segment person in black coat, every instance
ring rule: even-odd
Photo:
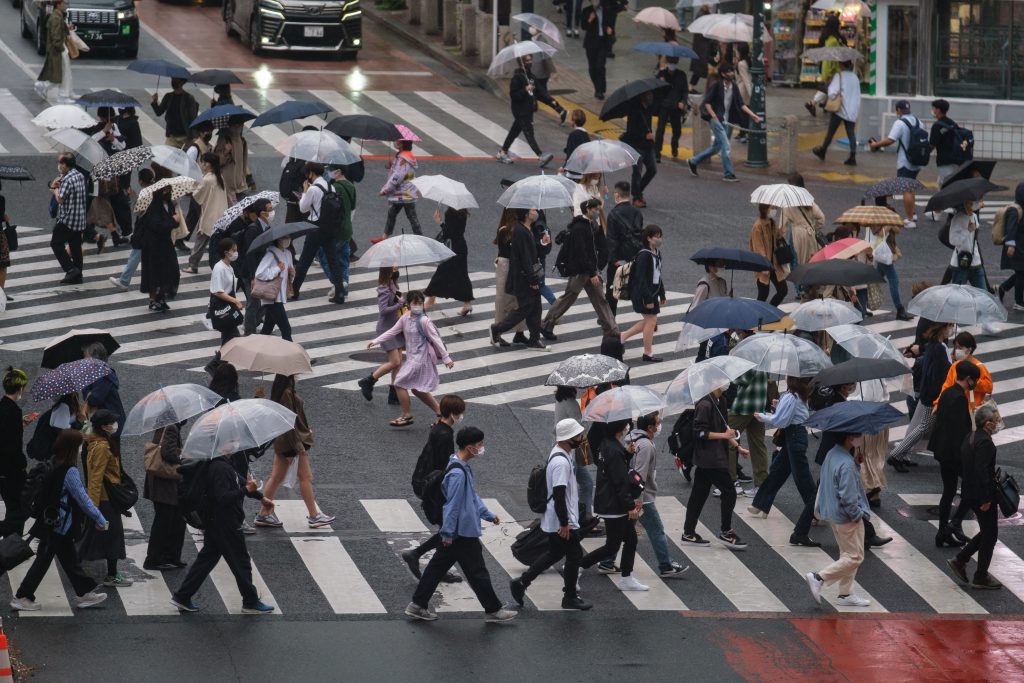
[[[1015,190],[1014,204],[1010,205],[1006,210],[1004,221],[1004,228],[1005,234],[1000,261],[1000,268],[1006,270],[1013,270],[1013,275],[998,286],[998,293],[1001,300],[1012,287],[1014,294],[1014,308],[1024,308],[1024,244],[1018,249],[1018,241],[1024,240],[1024,192],[1024,182],[1018,184]]]
[[[682,117],[687,108],[688,94],[688,85],[685,72],[677,68],[679,57],[669,57],[667,61],[667,66],[658,72],[657,77],[670,85],[669,89],[662,92],[657,108],[658,122],[654,139],[655,158],[658,163],[661,159],[666,124],[671,124],[671,132],[670,147],[673,160],[678,157],[678,147],[682,129]]]
[[[633,103],[627,117],[626,131],[620,136],[620,140],[633,147],[640,154],[633,167],[631,185],[634,204],[637,208],[645,208],[644,190],[657,174],[657,166],[653,133],[651,124],[653,109],[654,95],[653,91],[648,91],[639,96]]]
[[[570,119],[574,128],[568,135],[564,151],[566,163],[578,147],[592,140],[590,133],[584,127],[586,123],[586,115],[584,111],[580,109],[573,109],[570,115]],[[565,171],[565,176],[577,181],[583,176],[578,172]],[[564,168],[559,170],[564,171]]]
[[[539,165],[542,169],[552,160],[553,154],[543,153],[535,138],[533,123],[533,115],[537,108],[537,101],[534,93],[535,87],[533,78],[530,72],[532,61],[532,55],[526,55],[520,58],[522,66],[516,70],[510,82],[509,91],[513,122],[499,152],[496,157],[499,162],[509,164],[513,161],[509,153],[509,149],[517,137],[522,133],[530,147],[539,158]]]
[[[607,215],[607,232],[605,239],[608,256],[606,284],[606,299],[613,314],[617,313],[617,300],[611,295],[615,272],[622,265],[633,260],[643,245],[642,233],[643,229],[643,214],[631,203],[631,186],[629,182],[620,181],[615,184],[613,191],[614,205]]]
[[[639,333],[643,333],[643,352],[642,361],[647,362],[660,362],[664,359],[653,356],[653,338],[661,305],[666,303],[666,294],[661,272],[661,258],[660,249],[663,239],[663,232],[660,226],[652,224],[645,227],[642,234],[644,246],[636,256],[630,278],[630,293],[633,310],[642,316],[641,320],[621,334],[622,342]]]
[[[606,78],[606,62],[614,37],[614,10],[611,3],[606,0],[590,0],[590,5],[583,9],[581,17],[581,24],[585,32],[583,42],[588,64],[588,72],[594,88],[594,97],[599,100],[604,99],[607,87]]]
[[[0,399],[0,432],[3,436],[0,440],[0,495],[5,505],[5,517],[0,526],[0,537],[4,537],[12,533],[22,534],[27,515],[21,511],[21,493],[26,477],[27,461],[23,450],[24,427],[36,419],[36,415],[25,416],[17,402],[21,399],[28,382],[28,375],[23,371],[8,365],[2,376],[3,395]]]
[[[995,497],[995,473],[996,447],[990,436],[1001,429],[1002,422],[998,412],[992,405],[982,405],[974,415],[976,430],[964,439],[961,454],[963,466],[963,499],[976,514],[980,531],[960,551],[955,558],[946,561],[959,580],[967,585],[967,566],[974,553],[978,554],[978,565],[970,584],[972,588],[995,589],[1001,588],[1001,583],[991,576],[988,572],[998,535],[998,506]]]
[[[971,413],[967,398],[967,392],[973,390],[980,377],[980,369],[970,361],[956,364],[956,382],[940,394],[936,408],[935,423],[928,446],[939,463],[943,489],[939,504],[939,516],[940,526],[935,539],[937,547],[949,546],[957,547],[967,540],[959,533],[961,539],[955,538],[956,532],[950,526],[950,511],[961,473],[961,447],[965,437],[971,432]]]
[[[472,284],[468,272],[468,246],[465,238],[466,226],[469,213],[468,209],[455,209],[447,207],[442,222],[439,208],[433,216],[440,225],[441,230],[438,236],[441,241],[447,243],[456,256],[439,263],[424,293],[427,298],[426,304],[429,309],[433,306],[435,297],[454,299],[464,303],[459,315],[466,317],[472,313],[472,302],[474,298]]]
[[[156,191],[146,212],[137,220],[136,229],[139,233],[138,240],[142,252],[140,292],[149,295],[149,310],[158,313],[166,312],[170,308],[165,300],[177,290],[180,278],[176,253],[171,235],[178,225],[177,211],[170,199],[170,187]]]
[[[540,340],[541,328],[541,315],[540,288],[543,277],[543,271],[537,254],[537,244],[531,227],[539,215],[536,209],[514,209],[516,222],[512,230],[511,249],[509,271],[505,286],[506,292],[515,296],[517,300],[517,308],[502,321],[490,326],[490,338],[491,344],[501,348],[509,347],[510,343],[502,338],[501,334],[525,320],[530,334],[526,347],[541,350],[548,349]],[[545,235],[544,244],[550,244],[550,238]]]
[[[698,165],[715,154],[721,154],[723,167],[723,179],[732,182],[737,180],[733,172],[733,166],[731,158],[730,137],[732,127],[726,124],[737,124],[743,121],[743,113],[758,123],[762,119],[746,105],[734,81],[735,69],[731,64],[723,63],[719,68],[720,79],[715,81],[708,89],[701,104],[701,117],[708,122],[714,138],[712,145],[687,161],[692,176],[696,176]],[[730,102],[727,110],[726,100]]]
[[[932,408],[942,389],[951,363],[948,350],[945,344],[953,329],[953,323],[933,323],[923,336],[926,341],[923,351],[923,358],[919,361],[920,371],[920,380],[918,384],[917,377],[918,373],[915,367],[915,383],[920,387],[917,405],[902,441],[890,452],[887,463],[900,473],[906,473],[914,463],[908,457],[919,441],[930,436],[935,420]]]

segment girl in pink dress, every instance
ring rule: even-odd
[[[440,359],[448,369],[454,368],[454,362],[449,356],[446,348],[435,326],[426,316],[424,310],[424,294],[418,290],[407,293],[406,300],[410,312],[402,317],[387,331],[368,344],[368,349],[386,344],[397,336],[404,336],[406,352],[406,358],[393,381],[402,411],[401,416],[389,422],[390,426],[401,427],[411,425],[414,421],[411,409],[410,391],[435,413],[439,414],[439,406],[433,395],[439,383],[439,378],[436,366]]]

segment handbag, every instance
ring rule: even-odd
[[[842,107],[843,102],[842,87],[842,73],[838,74],[839,80],[839,92],[836,96],[828,98],[824,106],[826,112],[838,114]]]
[[[867,306],[869,310],[875,310],[881,308],[883,297],[883,291],[880,283],[870,283],[867,287]]]
[[[264,280],[256,279],[252,280],[251,293],[253,297],[263,300],[275,301],[280,293],[283,280],[283,274],[279,274],[278,276],[270,280]]]
[[[218,331],[222,331],[232,327],[236,327],[244,322],[244,314],[234,305],[211,294],[207,317],[209,318],[214,329]]]
[[[74,31],[68,33],[65,43],[66,50],[70,59],[77,59],[80,55],[79,47],[73,39]]]
[[[1004,517],[1008,518],[1017,512],[1020,504],[1020,496],[1019,487],[1015,479],[1012,475],[1003,472],[1001,468],[997,468],[994,479],[995,487],[995,499]]]
[[[161,452],[163,440],[165,433],[161,435],[161,441],[156,443],[151,441],[146,443],[144,447],[144,467],[146,472],[160,479],[177,480],[181,478],[178,472],[178,467],[167,462],[162,456]]]
[[[448,237],[444,228],[443,223],[440,230],[435,237],[435,240],[443,244],[450,249],[452,248],[452,241],[450,237]]]
[[[18,250],[18,239],[17,226],[9,223],[5,221],[3,230],[8,246],[8,250],[12,252]]]
[[[792,261],[794,254],[792,247],[784,238],[778,238],[775,243],[774,250],[774,258],[777,264],[784,266],[790,264]]]
[[[29,544],[21,535],[15,533],[7,536],[0,540],[0,568],[6,571],[10,571],[32,557],[34,553]]]
[[[135,483],[122,468],[120,473],[121,483],[116,483],[105,479],[104,484],[110,504],[119,513],[126,516],[130,516],[130,510],[137,502],[139,498],[139,493]]]

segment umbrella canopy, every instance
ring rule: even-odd
[[[385,239],[369,247],[360,258],[356,264],[361,267],[373,268],[435,264],[451,258],[455,255],[453,251],[437,240],[420,235],[408,235],[404,234]]]
[[[67,104],[58,104],[45,109],[33,118],[32,122],[38,126],[51,129],[70,128],[86,128],[96,125],[96,120],[80,106]]]
[[[259,115],[249,126],[254,127],[283,123],[312,116],[331,113],[332,109],[323,102],[314,102],[294,100],[289,100],[273,107]]]
[[[629,82],[612,92],[605,101],[600,114],[600,120],[606,121],[627,116],[633,105],[633,101],[645,93],[671,87],[665,81],[655,78],[646,78]]]
[[[856,206],[846,211],[835,220],[835,224],[848,223],[859,225],[884,225],[902,227],[904,222],[896,212],[885,207],[873,206]]]
[[[191,75],[185,67],[178,64],[161,59],[137,59],[127,65],[127,69],[134,72],[164,77],[190,79]]]
[[[421,197],[436,201],[454,209],[478,208],[479,205],[464,183],[449,178],[443,175],[427,175],[416,177],[410,181],[417,189]]]
[[[622,420],[635,419],[643,415],[647,415],[664,409],[664,400],[662,396],[648,387],[633,385],[628,385],[611,389],[600,394],[588,403],[587,407],[582,416],[584,421],[601,422],[611,422]]]
[[[14,165],[0,165],[0,179],[9,180],[34,180],[34,177],[28,169],[22,166]]]
[[[62,364],[76,361],[83,357],[83,347],[99,342],[103,344],[109,357],[121,346],[109,332],[100,329],[90,328],[82,329],[73,329],[49,342],[44,348],[40,365],[44,368],[56,368]]]
[[[263,399],[244,399],[215,408],[198,420],[192,427],[181,454],[188,457],[209,459],[258,447],[294,428],[296,414],[278,403]]]
[[[414,142],[422,142],[421,138],[407,126],[396,122],[395,127],[399,134],[399,140]]]
[[[842,324],[830,327],[826,330],[832,339],[855,358],[876,359],[890,359],[902,363],[904,359],[902,352],[894,346],[890,339],[860,325],[852,324]]]
[[[997,162],[993,160],[985,160],[973,159],[960,165],[954,173],[946,178],[942,186],[943,187],[957,181],[976,177],[991,178],[995,166]]]
[[[675,352],[683,352],[692,346],[706,341],[719,334],[724,332],[729,328],[706,328],[689,323],[683,322],[675,348]]]
[[[871,16],[871,9],[869,5],[861,0],[817,0],[810,6],[814,9],[846,13],[853,12],[867,16]]]
[[[867,190],[864,195],[865,198],[887,197],[900,195],[906,192],[919,192],[925,190],[926,186],[916,179],[903,177],[894,177],[880,181]]]
[[[401,134],[393,123],[377,117],[369,115],[358,114],[356,115],[346,115],[335,118],[326,125],[326,130],[330,131],[343,138],[356,138],[364,140],[394,141],[400,139]]]
[[[308,353],[300,344],[269,335],[251,335],[244,337],[236,337],[225,344],[221,350],[221,359],[231,363],[239,369],[278,374],[288,376],[312,373],[311,360]]]
[[[753,19],[752,15],[740,13],[723,13],[721,14],[710,14],[699,18],[687,26],[687,30],[721,42],[751,42],[753,37]],[[772,42],[771,34],[766,29],[762,34],[764,42]]]
[[[141,435],[188,419],[216,407],[223,399],[218,393],[200,385],[188,383],[163,387],[143,397],[130,411],[121,433],[125,435]]]
[[[855,286],[865,284],[885,282],[883,278],[873,266],[855,261],[845,260],[829,260],[821,262],[802,264],[795,267],[786,279],[805,287],[816,285],[830,285]]]
[[[573,200],[571,192],[556,176],[546,175],[525,177],[509,186],[496,202],[507,208],[532,208],[540,210],[569,207],[573,205]]]
[[[772,270],[772,265],[763,255],[747,250],[724,247],[711,247],[700,249],[690,257],[690,260],[702,265],[706,265],[721,262],[726,269],[756,272]]]
[[[957,181],[946,184],[928,200],[925,211],[940,211],[951,208],[960,207],[966,202],[971,201],[975,202],[983,198],[988,192],[1002,190],[1007,188],[991,183],[988,179],[981,177],[976,177]]]
[[[205,69],[191,74],[190,80],[196,83],[216,86],[219,85],[225,85],[242,84],[243,80],[230,70],[220,69]]]
[[[851,61],[855,61],[863,58],[863,55],[857,50],[853,48],[842,46],[830,46],[808,49],[802,54],[803,59],[813,62],[832,61],[842,62]]]
[[[153,156],[152,161],[158,165],[179,176],[183,176],[198,181],[202,180],[203,174],[197,163],[189,158],[183,150],[167,145],[153,145],[151,151]]]
[[[73,152],[82,166],[88,170],[108,157],[106,150],[95,140],[90,136],[75,128],[63,128],[49,132],[45,135],[50,138],[69,151]]]
[[[171,192],[171,201],[176,200],[195,191],[198,187],[198,183],[191,178],[180,176],[160,180],[151,185],[141,189],[137,197],[135,209],[138,214],[144,213],[148,208],[152,201],[153,196],[155,192],[166,187],[170,188]]]
[[[798,329],[811,332],[823,330],[836,325],[856,323],[861,321],[863,317],[856,307],[847,302],[832,298],[820,298],[806,301],[789,314]]]
[[[88,358],[62,364],[56,368],[39,376],[34,383],[30,393],[34,401],[46,400],[53,401],[65,395],[79,392],[84,388],[113,372],[112,368],[105,362],[92,358]]]
[[[836,386],[909,374],[911,370],[903,363],[890,358],[853,358],[839,364],[823,370],[811,381],[812,386]]]
[[[902,420],[904,415],[887,403],[850,400],[836,403],[831,406],[815,412],[804,422],[804,426],[832,432],[863,434],[876,434],[889,426]]]
[[[520,64],[519,60],[526,55],[539,55],[549,57],[558,51],[555,47],[549,44],[537,41],[528,40],[514,43],[504,48],[495,55],[488,70],[488,75],[499,75],[510,72]]]
[[[1007,321],[1007,312],[997,297],[985,290],[968,285],[948,284],[930,287],[917,295],[907,305],[907,311],[932,321],[968,325]]]
[[[284,237],[296,237],[308,234],[318,229],[318,226],[313,223],[305,221],[295,222],[272,226],[253,239],[247,249],[257,249],[269,245],[275,241]]]
[[[123,150],[103,159],[93,167],[91,174],[94,180],[101,180],[114,178],[134,171],[153,159],[152,149],[147,145]]]
[[[695,59],[700,57],[695,51],[688,47],[666,42],[642,42],[634,45],[633,50],[638,52],[676,58]]]
[[[755,333],[735,346],[729,355],[748,360],[756,364],[756,369],[776,377],[796,376],[801,377],[813,377],[825,368],[831,366],[831,361],[817,345],[805,339],[788,334],[770,333]]]
[[[870,251],[870,244],[864,240],[856,238],[843,238],[828,244],[817,252],[811,257],[810,261],[814,263],[827,260],[842,260],[852,258],[866,251]]]
[[[584,388],[606,383],[616,382],[625,379],[629,370],[629,366],[622,362],[611,357],[599,354],[580,354],[566,359],[559,363],[550,374],[545,382],[545,386],[566,386]]]
[[[510,20],[536,29],[538,33],[542,35],[560,48],[563,44],[563,39],[561,31],[556,24],[543,16],[533,13],[521,13],[512,16]]]
[[[211,108],[197,116],[189,125],[193,127],[205,122],[211,122],[214,128],[223,128],[229,125],[232,119],[246,121],[256,118],[256,114],[235,104],[223,104]]]
[[[299,159],[327,164],[346,165],[358,162],[361,158],[352,147],[339,136],[327,130],[319,131],[304,131],[290,135],[276,146],[277,151],[290,158]]]
[[[241,216],[246,208],[261,200],[271,200],[272,206],[276,206],[280,200],[280,194],[276,191],[261,191],[261,192],[245,197],[227,209],[221,217],[217,219],[213,225],[213,231],[215,232],[226,229],[229,225]]]
[[[813,205],[815,200],[811,193],[804,188],[784,183],[762,185],[753,191],[750,198],[751,204],[763,204],[774,207],[786,208],[795,207],[808,207]]]
[[[647,7],[638,12],[634,18],[634,22],[649,25],[663,29],[671,29],[675,31],[680,31],[680,26],[677,18],[673,13],[666,9],[661,7]]]
[[[696,402],[716,389],[724,388],[755,367],[754,362],[738,357],[726,355],[710,358],[694,364],[679,374],[669,385],[664,395],[665,413],[677,413],[694,406]]]
[[[105,106],[122,108],[142,106],[134,97],[115,90],[107,89],[97,91],[88,93],[83,95],[76,100],[76,103],[84,107],[100,107]]]
[[[608,173],[632,168],[639,158],[639,154],[632,146],[617,140],[597,139],[578,146],[564,164],[565,170],[572,173],[586,174],[591,173]]]
[[[739,297],[714,297],[703,301],[683,316],[683,322],[706,328],[719,328],[748,329],[780,320],[785,314],[775,306],[754,299]]]

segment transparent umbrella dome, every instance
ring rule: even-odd
[[[641,416],[664,410],[664,401],[662,395],[647,387],[635,385],[627,385],[609,390],[599,395],[590,402],[583,414],[583,419],[587,421],[600,422],[613,422],[619,420],[635,419]]]
[[[678,413],[694,406],[696,402],[713,391],[727,386],[744,374],[755,367],[755,363],[742,358],[727,355],[710,358],[692,365],[677,376],[669,385],[664,394],[665,412],[669,414]]]
[[[740,342],[729,354],[733,356],[746,359],[755,363],[757,369],[779,378],[788,376],[805,377],[812,377],[821,370],[832,365],[828,357],[818,346],[809,341],[793,335],[781,333],[757,333]]]
[[[193,425],[183,448],[183,456],[210,459],[261,446],[276,437],[294,428],[296,414],[275,402],[263,399],[245,399],[222,405],[206,414]]]
[[[122,433],[126,435],[144,434],[177,423],[214,408],[223,398],[215,392],[198,384],[180,384],[163,387],[143,397],[131,410],[125,422]]]

